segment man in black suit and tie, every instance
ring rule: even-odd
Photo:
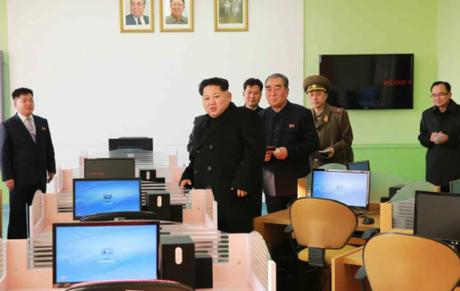
[[[27,238],[27,224],[26,209],[32,202],[36,190],[41,190],[44,194],[46,191],[46,183],[52,180],[56,172],[54,150],[48,125],[47,120],[38,116],[32,114],[34,110],[34,102],[32,89],[24,88],[17,88],[12,94],[13,99],[17,114],[1,123],[0,128],[0,143],[1,169],[3,180],[9,190],[10,204],[10,208],[8,232],[8,239],[22,239]]]
[[[250,232],[253,228],[253,217],[260,216],[261,206],[262,178],[262,167],[264,155],[264,139],[262,122],[255,112],[246,108],[237,107],[232,103],[227,80],[218,77],[204,80],[200,83],[199,90],[207,114],[197,117],[194,125],[193,134],[190,145],[190,163],[183,173],[180,184],[181,187],[192,186],[197,189],[211,188],[215,199],[218,203],[218,229],[227,232]]]
[[[145,4],[145,0],[130,0],[130,14],[125,16],[125,24],[128,25],[148,25],[149,23],[149,17],[145,15],[144,16]]]

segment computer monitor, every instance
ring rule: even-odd
[[[126,211],[141,211],[141,196],[140,179],[73,179],[73,214],[74,220],[77,220],[84,216],[102,213]]]
[[[458,245],[460,242],[460,195],[453,195],[449,193],[445,193],[422,191],[416,191],[415,198],[414,229],[414,234],[421,235],[449,242],[454,242]]]
[[[460,179],[455,179],[457,180],[450,181],[449,184],[449,192],[451,193],[460,194]]]
[[[369,200],[370,176],[368,171],[332,170],[314,169],[312,173],[311,192],[311,197],[331,199],[341,202],[351,207],[361,208],[365,209],[368,208]]]
[[[121,221],[117,222],[53,223],[53,286],[58,287],[65,287],[75,283],[91,281],[108,280],[153,280],[158,278],[159,224],[154,221]]]
[[[103,178],[110,179],[128,179],[135,178],[135,158],[96,158],[92,159],[84,159],[84,179],[99,179]]]
[[[365,160],[367,161],[362,161],[350,162],[346,164],[348,170],[366,171],[370,171],[370,165],[369,160]]]
[[[109,151],[124,149],[131,149],[138,150],[153,151],[153,140],[152,138],[144,137],[122,137],[118,138],[112,138],[108,139]]]

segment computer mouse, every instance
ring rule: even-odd
[[[366,217],[364,218],[362,223],[365,225],[369,225],[374,223],[374,219],[371,217]]]

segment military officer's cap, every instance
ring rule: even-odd
[[[331,87],[331,82],[325,77],[321,75],[313,75],[308,77],[304,80],[303,87],[305,92],[308,93],[312,91],[318,90],[327,92]]]

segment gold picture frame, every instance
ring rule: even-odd
[[[120,32],[137,32],[154,32],[154,12],[154,0],[119,0],[119,6],[120,28]]]
[[[214,0],[214,9],[215,27],[215,31],[248,31],[248,0]]]
[[[194,5],[193,0],[160,0],[160,32],[194,32]]]

